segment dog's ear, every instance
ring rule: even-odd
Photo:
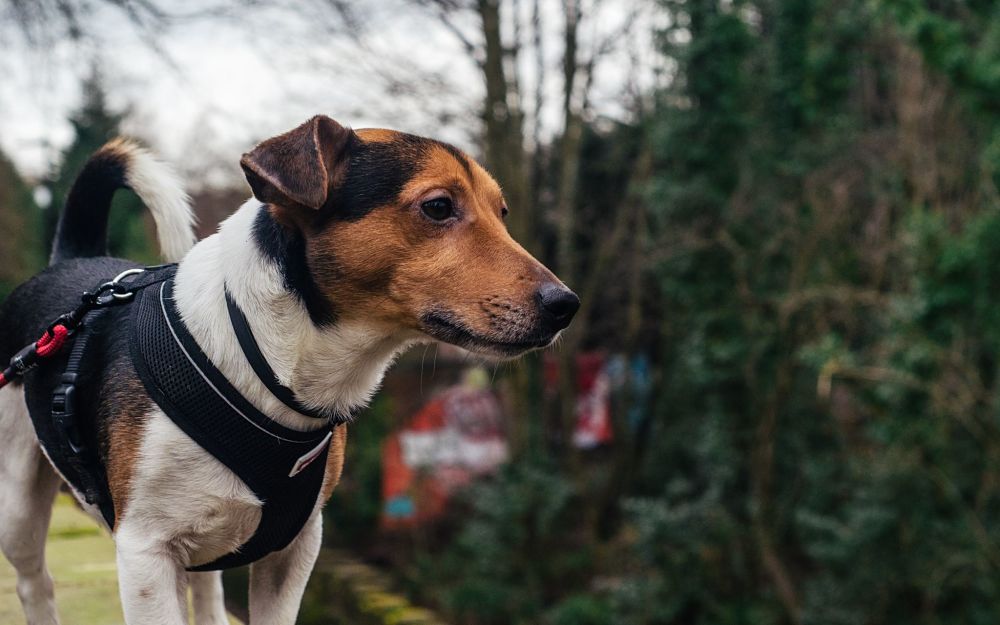
[[[264,141],[242,157],[241,166],[256,198],[261,201],[287,207],[301,206],[318,210],[326,203],[331,189],[338,183],[345,169],[347,152],[357,135],[327,116],[317,115],[291,131]]]

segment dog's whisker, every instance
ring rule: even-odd
[[[424,364],[427,351],[429,347],[429,344],[425,346],[421,357],[420,374],[420,383],[419,388],[420,396],[422,397],[424,396],[423,389],[423,382]]]

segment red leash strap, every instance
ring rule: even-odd
[[[69,334],[68,328],[64,325],[60,324],[56,324],[46,331],[40,339],[35,344],[35,351],[38,356],[44,358],[59,351],[63,346]]]
[[[22,375],[37,364],[38,360],[49,357],[59,352],[64,346],[70,334],[70,330],[65,323],[55,322],[36,342],[31,343],[14,355],[10,362],[9,366],[0,373],[0,388],[4,387],[14,379]]]

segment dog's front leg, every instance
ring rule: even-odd
[[[187,574],[191,590],[195,625],[225,625],[229,622],[225,608],[221,571],[208,571],[206,572],[194,572]]]
[[[116,534],[117,559],[120,595],[127,625],[187,625],[187,612],[186,599],[187,577],[183,567],[166,542],[132,528],[122,526]]]
[[[322,513],[317,509],[300,533],[288,547],[265,557],[251,566],[250,583],[250,625],[294,625],[305,587],[319,552],[322,536]]]

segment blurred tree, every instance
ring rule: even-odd
[[[35,203],[31,190],[5,155],[0,154],[0,231],[7,233],[0,240],[0,299],[19,283],[44,266],[44,252],[39,231],[42,225],[41,213]]]
[[[991,88],[965,83],[966,40],[991,31],[986,4],[968,12],[951,3],[868,3],[849,0],[727,3],[716,0],[663,1],[672,25],[663,35],[664,51],[679,64],[675,84],[662,95],[655,129],[652,222],[662,252],[655,272],[664,297],[663,380],[650,452],[628,510],[638,536],[634,559],[642,572],[620,588],[621,623],[984,623],[997,621],[1000,490],[997,485],[995,314],[996,200],[983,159],[990,157],[997,112],[980,106]],[[996,54],[978,58],[983,73],[1000,67]],[[958,77],[935,69],[943,58]],[[916,29],[917,50],[903,38]]]
[[[223,0],[212,2],[201,2],[196,6],[179,9],[171,3],[153,0],[123,3],[117,0],[98,0],[94,2],[86,0],[8,0],[0,6],[0,18],[14,27],[31,44],[42,47],[50,46],[60,42],[101,38],[100,27],[95,25],[91,18],[103,8],[119,11],[126,19],[144,32],[143,40],[154,48],[158,47],[158,34],[171,22],[204,18],[220,18],[231,17],[254,2]],[[334,0],[329,0],[329,6],[334,7],[343,4]],[[11,33],[0,30],[0,36]]]
[[[980,155],[983,176],[979,180],[992,188],[987,191],[995,198],[1000,180],[1000,128],[997,117],[997,103],[1000,99],[1000,77],[997,70],[997,60],[1000,56],[1000,6],[992,2],[938,2],[927,0],[909,0],[902,2],[881,0],[875,4],[882,15],[888,18],[906,40],[918,49],[927,65],[943,75],[975,118],[978,126],[988,139]]]
[[[108,108],[99,72],[95,69],[83,84],[83,101],[79,110],[69,118],[74,132],[74,140],[63,153],[59,169],[45,182],[53,197],[52,204],[45,214],[45,246],[50,246],[62,207],[69,190],[87,159],[106,142],[120,134],[120,125],[126,114],[113,112]],[[114,197],[108,228],[108,245],[111,256],[124,257],[154,265],[159,257],[151,218],[136,196],[129,192],[118,192]]]

